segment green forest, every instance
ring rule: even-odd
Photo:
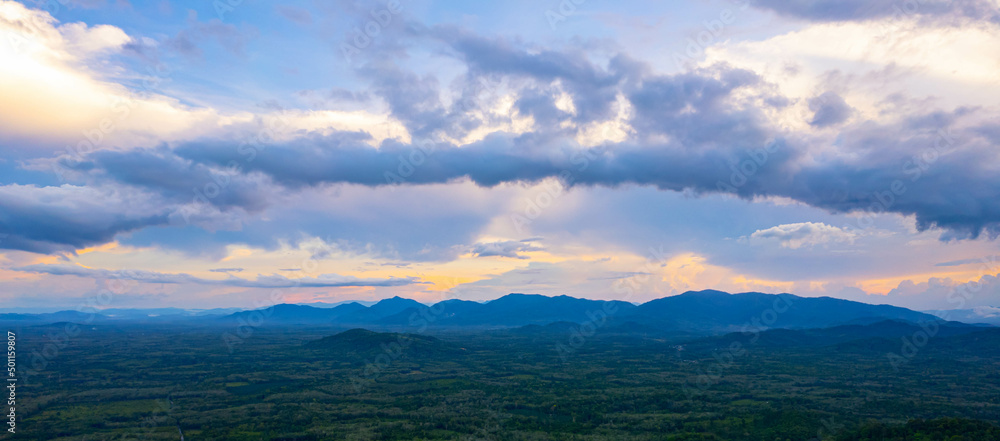
[[[742,351],[731,352],[725,339],[693,341],[598,332],[566,351],[566,334],[528,329],[401,334],[319,327],[259,327],[233,341],[226,327],[130,326],[89,326],[42,360],[19,387],[19,439],[56,440],[512,440],[824,440],[997,440],[1000,432],[1000,347],[978,336],[979,348],[938,337],[901,365],[894,365],[887,355],[898,342],[875,339],[836,345],[767,345],[746,341]],[[19,329],[21,352],[38,354],[61,328],[55,325]],[[32,361],[27,354],[22,362],[26,370]]]

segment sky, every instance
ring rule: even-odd
[[[0,1],[0,308],[158,307],[210,308],[406,297],[429,303],[452,298],[488,300],[513,292],[642,302],[691,290],[752,291],[834,297],[927,310],[1000,305],[1000,0],[746,0],[659,2],[581,0],[486,2],[402,0],[397,1],[119,0]]]

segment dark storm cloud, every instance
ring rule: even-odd
[[[950,123],[951,117],[940,118],[935,115],[917,115],[894,125],[862,124],[846,129],[840,134],[843,149],[848,153],[804,168],[793,176],[782,192],[794,199],[835,212],[860,211],[871,213],[888,212],[915,216],[918,229],[941,227],[950,230],[943,238],[977,238],[983,231],[993,238],[1000,230],[1000,177],[994,171],[996,166],[995,143],[984,137],[975,129],[957,129]],[[967,112],[960,109],[952,115]]]
[[[267,183],[241,173],[228,162],[222,164],[218,167],[210,168],[203,164],[190,162],[168,150],[160,149],[139,149],[127,151],[97,151],[81,166],[97,168],[102,176],[121,183],[156,191],[166,199],[179,203],[190,203],[196,198],[221,208],[239,207],[251,212],[259,211],[266,206]],[[229,146],[234,153],[239,153],[235,147]],[[215,188],[220,188],[218,195],[214,195]],[[242,156],[234,156],[234,160],[245,158]],[[234,165],[241,165],[244,161],[236,161]],[[197,143],[188,147],[197,149]]]
[[[531,135],[515,136],[494,135],[478,142],[460,147],[444,144],[435,147],[403,181],[413,184],[442,183],[467,178],[481,186],[490,187],[507,182],[535,182],[551,177],[569,176],[577,184],[614,186],[630,183],[654,185],[664,189],[680,190],[689,187],[717,190],[716,182],[732,173],[727,165],[739,159],[736,155],[744,152],[734,149],[710,149],[688,152],[681,146],[665,144],[648,146],[625,144],[589,149],[551,146],[549,138]],[[420,147],[389,142],[376,149],[363,144],[348,144],[332,147],[325,143],[325,137],[312,137],[269,149],[266,157],[247,166],[247,170],[264,173],[275,181],[291,187],[313,186],[330,183],[351,183],[372,186],[388,185],[394,182],[386,176],[400,177],[400,165],[414,152],[421,152]],[[181,149],[177,152],[197,161],[217,161],[214,165],[224,164],[232,147],[223,143],[213,145],[203,143],[195,150]],[[741,144],[750,147],[749,141]],[[764,149],[763,143],[756,148]]]
[[[112,241],[116,235],[152,226],[168,225],[168,211],[161,208],[152,200],[141,195],[125,195],[121,193],[68,185],[57,187],[41,187],[17,185],[0,186],[0,241],[0,249],[11,249],[42,253],[71,253],[75,250]]]
[[[993,170],[995,145],[981,126],[968,129],[954,127],[955,121],[969,111],[915,115],[893,124],[862,123],[844,128],[839,136],[840,148],[850,154],[832,155],[822,161],[800,161],[809,145],[806,139],[769,128],[754,112],[728,108],[717,89],[726,82],[719,80],[711,87],[667,88],[660,82],[650,82],[653,92],[650,104],[640,105],[634,123],[651,125],[658,119],[671,119],[656,129],[670,136],[674,141],[657,143],[632,141],[587,149],[573,147],[564,140],[536,133],[513,136],[495,135],[467,146],[436,145],[404,181],[409,184],[441,183],[466,178],[488,188],[504,182],[533,182],[552,177],[563,178],[573,185],[616,186],[627,184],[651,185],[661,189],[702,193],[729,191],[747,199],[757,196],[783,196],[834,212],[866,211],[915,215],[919,229],[939,227],[951,230],[950,238],[974,238],[984,232],[995,236],[1000,222],[1000,178]],[[373,186],[385,185],[410,154],[421,151],[419,147],[388,142],[375,149],[363,144],[313,137],[269,149],[275,160],[254,161],[247,169],[270,176],[275,181],[294,187],[344,182]],[[233,151],[229,145],[200,144],[198,149],[178,149],[189,161],[223,164],[229,159],[219,152]],[[690,116],[676,114],[677,109],[686,109]]]

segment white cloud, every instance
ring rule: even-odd
[[[811,246],[836,242],[842,242],[853,243],[858,235],[840,228],[821,223],[806,222],[780,225],[762,230],[755,231],[750,237],[751,242],[758,241],[778,241],[782,247],[796,249],[806,246]]]
[[[132,132],[140,132],[148,139],[146,143],[161,142],[172,133],[189,129],[215,112],[205,109],[191,109],[181,105],[177,100],[152,93],[137,93],[104,78],[112,73],[102,61],[108,53],[120,50],[132,38],[119,28],[106,25],[91,26],[81,23],[60,24],[46,12],[29,9],[15,2],[0,2],[0,59],[0,94],[5,98],[0,103],[0,129],[7,135],[17,135],[65,142],[75,145],[74,140],[101,139],[95,143],[104,147],[111,143],[109,135],[114,132],[121,142],[138,141],[140,136],[122,136]],[[160,82],[167,80],[169,73],[161,72],[158,78],[144,78],[150,89]]]
[[[982,306],[972,308],[973,312],[980,317],[989,318],[1000,318],[1000,307]]]
[[[881,112],[885,100],[895,94],[919,98],[934,97],[946,106],[975,105],[994,106],[1000,97],[1000,90],[996,86],[1000,63],[992,49],[1000,45],[1000,30],[994,23],[963,26],[933,25],[914,19],[885,19],[877,21],[810,24],[801,29],[755,41],[730,41],[708,48],[703,67],[722,62],[755,71],[776,86],[784,96],[797,100],[782,116],[782,123],[797,129],[805,129],[810,116],[807,99],[831,89],[841,94],[861,111],[864,118],[877,120],[894,117],[898,112]]]
[[[307,132],[327,133],[333,130],[365,131],[373,136],[373,145],[387,138],[396,138],[408,143],[409,136],[404,127],[386,114],[366,111],[304,111],[226,112],[209,107],[195,107],[183,104],[180,99],[162,94],[159,90],[171,82],[173,73],[168,66],[158,65],[145,72],[132,72],[108,60],[110,56],[120,52],[127,43],[138,40],[151,45],[149,38],[130,36],[115,26],[78,23],[61,24],[46,12],[27,8],[19,3],[0,0],[0,97],[0,134],[50,141],[49,145],[61,151],[68,145],[72,156],[77,151],[85,153],[93,149],[147,147],[169,142],[237,132],[254,132],[263,120],[281,119],[286,123],[276,139],[286,139]],[[137,84],[130,88],[116,82],[124,79]]]
[[[471,247],[470,252],[477,257],[504,257],[520,259],[528,259],[528,257],[520,253],[544,250],[543,248],[533,245],[530,241],[526,241],[504,240],[506,241],[484,242],[476,243]]]
[[[915,283],[909,279],[902,282],[885,296],[886,302],[923,310],[937,309],[942,310],[959,309],[983,307],[1000,304],[1000,274],[995,274],[998,268],[994,267],[984,267],[979,271],[980,277],[964,283],[948,278],[931,278],[925,282]],[[976,312],[988,313],[991,309],[987,308]]]

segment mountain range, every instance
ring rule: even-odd
[[[0,321],[33,324],[65,321],[94,323],[127,321],[165,323],[180,322],[222,326],[248,324],[253,326],[296,325],[379,328],[407,332],[425,328],[446,329],[476,328],[482,329],[542,326],[558,323],[595,325],[612,329],[635,329],[647,333],[682,333],[696,335],[719,335],[727,333],[774,328],[791,329],[825,328],[847,325],[866,325],[890,320],[910,323],[941,322],[946,321],[935,315],[889,305],[875,305],[827,297],[803,297],[790,294],[768,294],[753,292],[734,294],[711,290],[688,292],[658,299],[637,305],[622,301],[591,300],[571,297],[513,293],[485,303],[463,300],[447,300],[431,305],[399,297],[388,298],[373,304],[351,302],[329,305],[280,304],[256,310],[237,311],[222,309],[191,312],[169,308],[154,310],[106,310],[98,314],[71,311],[37,314],[12,313],[0,314]]]

